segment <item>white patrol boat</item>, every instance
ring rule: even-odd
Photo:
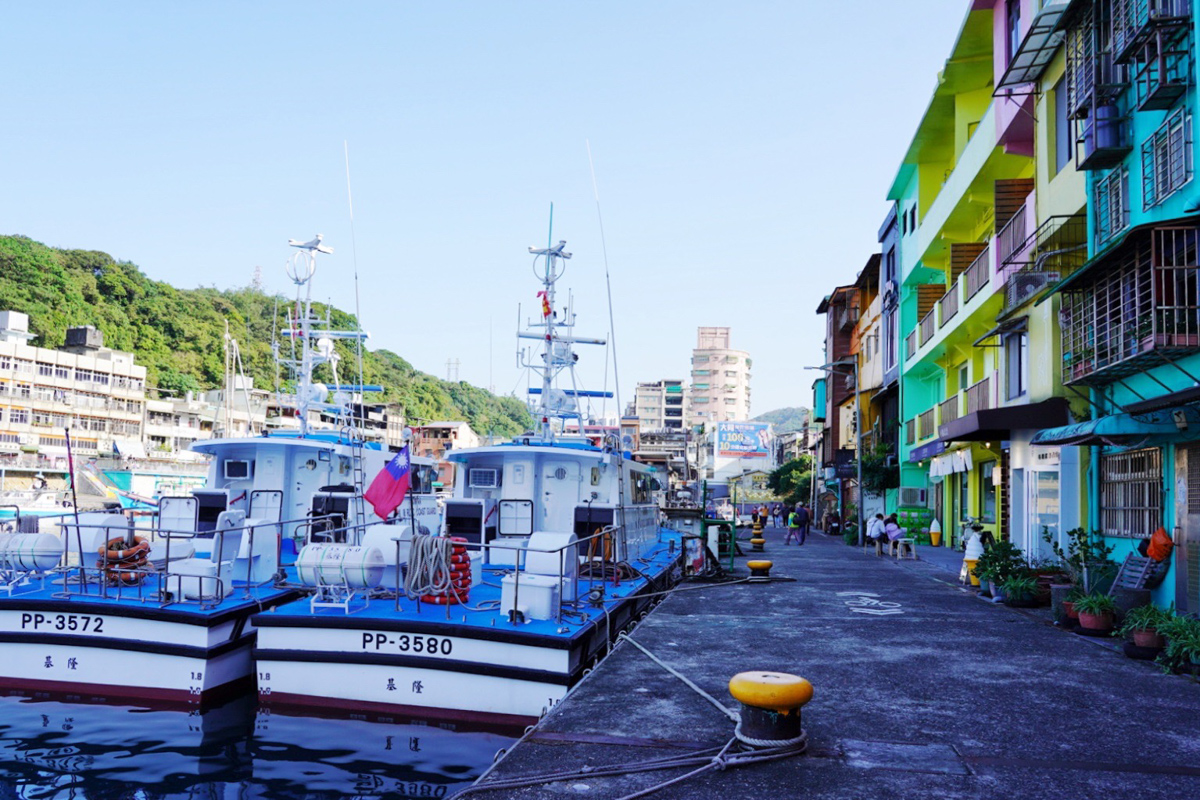
[[[22,518],[18,531],[0,534],[0,686],[25,691],[45,691],[140,701],[206,703],[253,687],[252,649],[256,638],[251,615],[297,598],[294,542],[344,541],[347,533],[380,521],[362,500],[363,476],[377,472],[390,457],[378,444],[364,442],[353,423],[347,398],[354,387],[338,387],[333,339],[361,337],[363,333],[320,329],[311,315],[311,286],[302,302],[299,293],[313,275],[316,252],[330,252],[318,239],[301,247],[288,272],[298,287],[297,313],[287,333],[296,344],[288,364],[297,372],[301,429],[296,433],[201,441],[192,448],[211,457],[205,486],[183,496],[160,498],[157,509],[143,517],[134,512],[65,514],[56,519],[58,533],[45,532],[47,519]],[[309,408],[337,414],[346,422],[339,432],[311,432],[305,426]],[[418,522],[437,530],[438,513],[430,485],[413,506]],[[339,390],[332,405],[324,402],[327,388],[311,381],[312,370],[327,363]],[[417,480],[431,484],[432,463],[416,467]]]
[[[600,445],[562,433],[567,420],[581,421],[577,401],[587,393],[556,388],[563,372],[574,382],[575,343],[605,343],[572,335],[573,316],[560,323],[554,310],[555,286],[570,255],[559,246],[532,251],[543,285],[541,315],[520,337],[541,341],[540,352],[521,359],[541,376],[538,428],[506,444],[450,451],[458,466],[454,495],[446,500],[441,535],[368,533],[361,546],[341,545],[343,555],[330,557],[336,568],[316,577],[312,599],[291,602],[255,616],[260,702],[362,714],[409,715],[497,724],[529,724],[560,700],[607,651],[619,633],[635,624],[678,578],[680,534],[659,527],[655,474],[611,439]],[[358,589],[363,601],[338,608],[323,599],[332,584],[340,584],[343,597]]]

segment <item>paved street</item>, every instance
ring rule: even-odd
[[[725,704],[733,706],[726,681],[744,669],[796,672],[812,681],[816,695],[803,713],[810,746],[806,755],[693,777],[651,796],[661,798],[786,798],[1200,798],[1200,685],[1188,678],[1164,675],[1153,664],[1131,661],[1110,647],[1051,627],[1045,615],[991,605],[956,587],[956,575],[941,564],[880,559],[818,533],[803,547],[783,546],[781,531],[769,530],[766,556],[775,561],[774,575],[797,580],[763,585],[708,586],[690,583],[663,603],[633,634],[638,642]],[[733,724],[702,698],[631,645],[623,645],[506,758],[490,777],[502,778],[655,758],[726,743]],[[610,778],[587,776],[533,788],[478,793],[480,797],[618,797],[685,773],[678,769]],[[901,604],[875,614],[870,600]]]

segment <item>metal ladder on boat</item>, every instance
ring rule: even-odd
[[[620,548],[620,543],[627,540],[626,515],[626,506],[627,490],[623,466],[623,449],[622,444],[618,439],[615,451],[618,481],[618,498],[617,513],[620,529],[618,544],[618,552]]]
[[[354,492],[352,504],[355,514],[356,524],[360,526],[365,525],[366,521],[365,501],[363,495],[366,490],[366,478],[364,466],[364,442],[361,437],[357,436],[354,427],[348,427],[345,431],[351,447],[351,469]],[[356,527],[354,531],[354,542],[360,541],[364,531],[363,527]]]

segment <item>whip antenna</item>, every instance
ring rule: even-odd
[[[355,314],[358,333],[362,333],[356,251],[356,243],[348,150],[348,141],[344,140],[345,163],[352,246],[352,261],[354,276],[355,298]],[[359,392],[365,384],[363,365],[363,338],[361,334],[357,339],[357,360]],[[360,395],[360,414],[365,414],[365,395]]]
[[[609,340],[611,344],[612,351],[615,392],[615,400],[617,407],[618,427],[621,413],[619,381],[619,374],[615,336],[615,325],[613,319],[613,308],[611,290],[611,283],[604,230],[599,197],[592,156],[590,148],[590,141],[585,139],[592,181],[600,232],[605,273],[610,322]],[[606,398],[602,406],[602,416],[606,415]],[[607,358],[606,360],[606,380],[607,378]]]

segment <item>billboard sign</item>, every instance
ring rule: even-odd
[[[770,423],[761,423],[718,422],[716,428],[716,449],[718,457],[743,458],[766,458],[770,456]]]

